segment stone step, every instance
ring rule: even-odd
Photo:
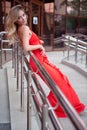
[[[14,74],[12,69],[10,68],[7,69],[8,74],[8,78],[9,90],[10,104],[11,122],[12,130],[17,130],[21,129],[22,130],[27,129],[27,118],[26,114],[27,116],[26,106],[27,96],[26,98],[27,92],[26,86],[27,86],[25,83],[24,98],[24,111],[21,111],[20,108],[20,91],[17,91],[16,86],[17,88],[16,79],[15,77],[14,79]],[[34,108],[32,113],[33,117],[31,117],[32,121],[31,119],[31,130],[35,130],[33,129],[39,130],[41,129],[41,125],[40,124],[37,116],[34,116],[34,115],[36,112],[35,108]],[[72,130],[76,130],[76,129],[68,118],[61,118],[57,119],[59,120],[64,130],[68,129]],[[84,112],[80,114],[80,116],[86,125],[87,123],[87,112]],[[47,93],[48,95],[49,91],[47,87],[39,77],[38,75],[38,79],[39,78],[41,84],[43,84],[43,88],[44,88],[46,93]],[[83,88],[85,92],[84,85],[83,87]],[[19,90],[20,90],[20,84],[19,86]],[[52,130],[54,129],[51,126]],[[34,126],[33,124],[34,121]]]
[[[7,72],[7,70],[5,69],[0,69],[0,130],[11,130],[10,114],[9,100],[8,87]]]
[[[48,56],[50,60],[51,61],[56,65],[61,69],[61,71],[67,75],[70,81],[78,95],[81,101],[82,102],[87,105],[87,78],[85,77],[77,71],[75,69],[71,69],[73,68],[66,66],[68,65],[61,64],[62,57],[62,55],[63,57],[62,52],[58,52],[54,51],[56,52],[50,52],[49,51]],[[14,81],[13,74],[11,68],[9,68],[9,67],[11,64],[9,66],[9,62],[6,66],[8,66],[9,71],[9,76],[8,74],[9,82],[9,86],[10,86],[9,90],[11,95],[10,96],[10,100],[12,103],[10,108],[11,110],[11,120],[12,130],[25,130],[26,128],[26,110],[23,111],[25,112],[21,112],[20,109],[20,92],[16,90],[17,84],[16,86],[16,81]],[[64,130],[76,130],[73,125],[72,125],[70,120],[67,118],[59,118],[60,121],[63,126]],[[33,118],[35,117],[33,115],[32,123],[33,125],[31,130],[37,129],[35,130],[40,130],[40,128],[38,128],[37,119]],[[82,113],[81,112],[80,116],[85,123],[86,125],[87,123],[87,111]],[[26,98],[26,93],[27,93],[25,89],[25,96]],[[46,89],[47,93],[48,95],[48,92]],[[26,103],[26,99],[25,97],[25,101]]]
[[[13,69],[9,67],[7,69],[8,81],[9,91],[10,107],[11,124],[11,126],[12,130],[26,130],[27,128],[27,93],[26,84],[24,84],[24,111],[21,111],[20,98],[20,84],[19,86],[19,90],[17,90],[17,80],[14,76],[14,69]],[[41,124],[39,119],[37,110],[36,109],[33,99],[32,98],[32,103],[31,118],[31,130],[37,129],[35,130],[41,130]],[[52,130],[54,130],[51,124],[50,126],[52,127]]]

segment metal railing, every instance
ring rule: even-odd
[[[31,113],[31,109],[32,105],[31,98],[33,98],[34,103],[36,107],[38,115],[40,119],[42,128],[40,129],[45,130],[50,130],[50,127],[48,117],[50,120],[50,122],[53,127],[53,129],[58,130],[63,130],[62,124],[61,124],[59,120],[56,116],[54,112],[58,104],[53,108],[51,106],[42,87],[42,86],[37,78],[37,74],[33,72],[29,65],[29,61],[28,61],[27,57],[23,51],[18,45],[18,43],[13,46],[13,59],[12,57],[13,62],[13,66],[15,71],[14,75],[17,76],[17,90],[19,90],[19,82],[21,82],[21,94],[20,98],[21,110],[22,112],[24,109],[24,76],[25,76],[27,83],[27,130],[31,130],[31,120],[32,116]],[[47,84],[50,88],[56,97],[58,101],[64,110],[67,115],[70,119],[73,125],[79,130],[87,130],[87,126],[86,125],[77,113],[73,107],[66,98],[59,88],[50,76],[46,71],[45,69],[36,58],[31,51],[28,55],[31,57],[35,64],[38,68],[41,73]],[[34,87],[32,84],[31,80],[33,80],[38,91],[39,97],[40,98],[38,98],[37,94],[34,89]],[[21,71],[21,72],[19,76],[19,71]],[[3,41],[2,37],[1,40],[2,41]],[[21,75],[21,79],[20,81],[20,77]],[[41,100],[42,102],[39,101]],[[20,60],[20,64],[19,62]]]
[[[83,54],[85,58],[84,59],[85,63],[82,63],[86,65],[84,66],[87,67],[87,36],[80,34],[64,34],[66,35],[62,35],[63,39],[63,41],[64,41],[67,48],[67,60],[69,60],[71,55],[70,54],[71,50],[73,49],[75,51],[74,56],[74,60],[76,64],[79,62],[78,57],[79,59],[79,54],[81,54],[81,64],[83,60]]]
[[[24,108],[24,77],[25,75],[28,84],[27,85],[27,130],[30,130],[31,126],[31,105],[32,107],[31,100],[30,100],[32,96],[33,99],[38,112],[38,115],[40,119],[42,126],[42,130],[50,130],[48,119],[48,117],[49,117],[53,126],[56,130],[63,130],[62,124],[60,124],[60,122],[56,116],[54,112],[54,110],[57,106],[54,108],[52,108],[46,96],[44,91],[41,86],[40,82],[37,80],[36,73],[32,72],[32,71],[29,65],[29,61],[28,61],[27,57],[21,49],[21,55],[19,59],[21,60],[21,96],[20,100],[21,104],[21,110],[25,109]],[[40,63],[33,54],[31,51],[28,55],[30,55],[30,56],[38,68],[46,82],[53,92],[57,99],[59,103],[60,103],[67,115],[70,119],[75,128],[77,128],[79,130],[87,130],[87,126],[86,125],[82,120],[75,110],[66,98],[59,88],[55,83],[53,80]],[[34,81],[40,96],[42,101],[42,104],[41,104],[37,95],[34,90],[34,86],[33,88],[30,78],[31,79]],[[45,115],[49,115],[47,117],[45,116],[44,118],[45,112],[47,113],[49,113]],[[19,67],[16,68],[19,69]],[[17,70],[18,72],[20,71],[18,70]],[[25,66],[26,63],[26,67]],[[25,68],[27,67],[27,69]]]
[[[6,61],[6,52],[8,51],[12,51],[12,49],[13,48],[9,47],[8,43],[9,45],[9,41],[6,37],[7,33],[6,31],[1,31],[0,34],[0,66],[1,70],[3,67],[3,53],[4,51],[5,59]],[[5,46],[6,46],[6,47],[5,48]]]
[[[50,127],[50,125],[48,119],[48,113],[50,114],[51,118],[50,120],[53,122],[53,126],[58,130],[63,130],[63,129],[60,123],[55,115],[54,111],[52,110],[51,109],[52,109],[50,104],[42,87],[36,75],[36,73],[32,72],[32,71],[29,65],[28,59],[24,56],[24,58],[22,56],[22,60],[24,59],[24,63],[25,63],[27,67],[27,69],[26,71],[26,67],[24,67],[23,62],[21,61],[23,66],[22,71],[22,78],[23,79],[23,78],[25,75],[28,84],[27,93],[27,116],[28,114],[27,119],[27,130],[30,130],[30,126],[31,126],[30,122],[31,118],[30,114],[31,112],[31,105],[32,107],[31,100],[31,96],[32,96],[37,109],[38,113],[42,126],[42,128],[40,129],[45,130],[51,130]],[[24,98],[23,100],[24,95],[22,94],[24,94],[23,85],[24,85],[23,80],[20,81],[22,82],[21,83],[22,87],[21,87],[23,91],[21,91],[21,110],[25,109],[24,108]],[[37,88],[39,96],[40,96],[40,100],[37,95],[37,94],[34,89],[34,85],[33,87],[31,83],[31,78],[32,78]],[[42,100],[42,103],[39,101]],[[23,71],[24,69],[24,72]],[[49,109],[50,108],[50,111]],[[23,74],[24,73],[24,75]]]

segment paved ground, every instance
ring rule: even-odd
[[[47,54],[51,62],[52,63],[56,65],[56,66],[60,68],[63,73],[66,74],[74,88],[78,95],[81,101],[85,104],[87,104],[87,87],[86,89],[87,85],[87,77],[84,76],[80,73],[74,69],[67,66],[61,63],[61,62],[64,58],[63,53],[62,51],[55,51],[51,52],[47,52]],[[9,90],[10,92],[11,110],[12,117],[11,118],[13,125],[12,123],[12,127],[13,129],[11,130],[20,130],[18,129],[25,130],[26,128],[26,108],[24,112],[21,112],[20,109],[20,92],[17,92],[16,89],[16,79],[14,79],[12,72],[12,70],[9,77],[11,82],[10,83],[10,90]],[[70,127],[68,123],[68,125],[66,125],[68,118],[66,121],[64,118],[63,123],[63,127],[65,127],[65,124],[67,128],[65,129],[71,130],[71,129],[73,130],[71,124]],[[87,112],[85,112],[81,114],[82,119],[86,122],[87,125]],[[4,67],[8,67],[11,71],[12,64],[10,60],[9,62],[4,64]],[[26,88],[25,90],[25,95],[26,95]],[[45,90],[48,92],[49,92],[49,90]],[[10,55],[8,58],[9,61],[9,57],[11,57]],[[25,100],[26,100],[26,96],[25,96]],[[33,120],[34,122],[35,124],[35,120]],[[37,125],[36,123],[35,127]],[[32,129],[33,130],[33,126]],[[62,122],[62,119],[61,120]]]

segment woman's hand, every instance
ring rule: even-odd
[[[40,40],[41,44],[44,44],[44,41],[42,40]]]
[[[41,55],[45,55],[45,48],[41,45],[40,44]]]
[[[45,49],[41,44],[39,49],[42,51],[45,51]]]

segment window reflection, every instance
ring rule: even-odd
[[[54,3],[52,2],[50,3],[48,3],[44,4],[44,8],[46,13],[53,13],[54,11]]]
[[[55,14],[65,14],[66,12],[66,2],[63,0],[55,0]]]
[[[81,18],[79,19],[80,23],[80,26],[78,30],[78,32],[83,34],[87,35],[87,18]]]
[[[67,13],[68,15],[77,16],[79,12],[79,0],[67,0]]]
[[[55,15],[55,21],[54,19],[55,23],[55,38],[58,37],[59,37],[63,34],[65,33],[65,17],[61,15]]]
[[[39,6],[33,3],[32,4],[32,30],[38,35],[39,34],[38,29],[38,12]]]
[[[87,0],[80,0],[80,16],[87,16]]]
[[[71,17],[69,18],[68,19],[67,17],[66,24],[67,33],[76,33],[76,30],[78,30],[78,22],[77,18],[72,17],[74,18]]]

